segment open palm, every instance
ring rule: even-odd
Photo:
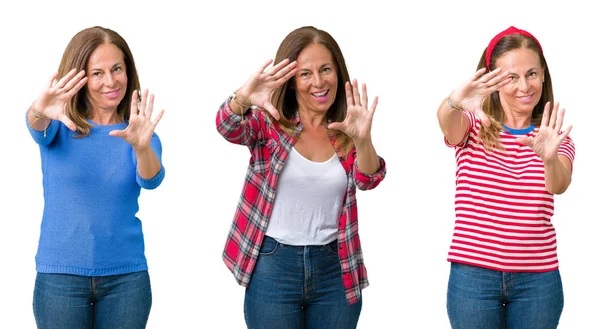
[[[84,77],[85,73],[83,70],[76,74],[76,69],[73,69],[57,82],[58,71],[54,74],[38,98],[34,103],[33,107],[37,114],[50,119],[60,121],[72,131],[76,131],[76,126],[68,117],[65,112],[66,105],[71,99],[87,82],[87,77]]]
[[[476,72],[472,78],[459,86],[451,95],[451,101],[456,102],[465,110],[475,114],[485,126],[489,126],[490,122],[488,116],[483,112],[482,107],[484,99],[510,82],[510,79],[507,79],[509,73],[508,71],[502,72],[499,68],[484,75],[486,68],[482,68]]]
[[[247,101],[247,105],[255,105],[268,112],[276,119],[279,120],[279,114],[277,110],[271,102],[271,98],[275,90],[296,74],[297,70],[297,62],[290,63],[289,59],[285,59],[268,70],[266,69],[274,60],[269,60],[259,68],[259,70],[252,74],[250,78],[245,83],[237,92],[238,97]]]
[[[548,118],[551,105],[549,101],[545,106],[541,124],[538,133],[533,137],[523,137],[517,138],[517,142],[529,146],[545,162],[558,156],[558,150],[561,144],[569,134],[572,128],[571,124],[563,133],[561,130],[563,122],[565,109],[559,107],[559,102],[555,104],[550,118]]]
[[[114,136],[121,137],[130,144],[131,144],[135,151],[146,149],[150,147],[150,142],[156,126],[164,114],[164,110],[161,111],[152,122],[152,115],[154,103],[154,95],[148,96],[148,90],[146,89],[142,94],[141,103],[138,110],[138,92],[136,89],[133,93],[128,126],[123,130],[114,130],[109,133],[110,136]]]
[[[355,79],[352,85],[347,81],[345,86],[347,106],[348,106],[346,116],[343,122],[336,122],[329,124],[328,128],[339,130],[343,132],[354,140],[355,142],[370,138],[373,117],[375,112],[378,100],[376,96],[370,109],[368,107],[368,102],[367,89],[364,83],[362,85],[362,98],[359,91],[357,79]]]

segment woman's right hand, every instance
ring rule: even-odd
[[[36,101],[33,103],[32,108],[36,115],[54,120],[60,121],[72,131],[76,131],[76,126],[68,117],[65,112],[66,105],[77,92],[84,86],[87,81],[87,77],[85,77],[85,71],[81,70],[78,74],[74,68],[56,83],[58,72],[54,74]]]
[[[484,99],[510,82],[510,79],[508,78],[509,72],[507,71],[502,72],[500,67],[484,75],[486,68],[482,68],[475,73],[471,80],[469,80],[460,85],[449,97],[451,102],[468,111],[475,114],[485,126],[490,126],[490,121],[487,115],[483,112],[482,107]]]
[[[271,114],[277,120],[281,119],[278,111],[271,102],[271,98],[274,91],[297,73],[297,62],[295,61],[290,63],[289,59],[285,59],[267,70],[267,67],[274,61],[271,59],[261,66],[258,71],[252,74],[242,87],[237,90],[237,101],[243,104],[257,106]]]

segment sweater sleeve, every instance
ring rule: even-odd
[[[26,125],[32,137],[37,144],[41,145],[46,146],[50,144],[57,134],[58,130],[61,128],[62,124],[60,121],[55,120],[51,120],[49,125],[45,131],[38,131],[32,128],[29,122],[27,112],[25,114],[25,119]]]
[[[149,179],[143,179],[136,170],[136,181],[140,187],[149,190],[157,188],[163,180],[165,175],[165,169],[162,163],[162,145],[158,136],[156,133],[154,133],[151,140],[151,147],[159,161],[161,166],[159,172],[153,177]],[[137,159],[134,151],[133,157],[135,166],[137,167]]]

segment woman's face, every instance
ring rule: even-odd
[[[91,104],[93,110],[108,110],[115,111],[125,95],[127,86],[127,76],[123,53],[119,48],[112,44],[102,44],[93,51],[88,61],[86,72],[88,79],[86,90],[86,94]]]
[[[534,51],[526,48],[519,48],[507,52],[496,60],[496,68],[500,68],[504,71],[508,71],[511,82],[499,90],[499,94],[501,105],[505,112],[510,111],[513,113],[527,113],[531,115],[535,106],[538,104],[542,94],[544,77],[544,68],[542,68],[538,54]]]
[[[296,99],[300,110],[307,110],[322,113],[326,113],[336,99],[337,88],[338,84],[337,71],[331,52],[323,45],[316,43],[312,43],[301,51],[298,56],[297,61],[298,71],[294,78],[295,82]]]

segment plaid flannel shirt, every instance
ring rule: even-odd
[[[248,146],[251,156],[241,195],[223,253],[223,259],[226,265],[232,272],[237,282],[244,287],[248,285],[259,254],[260,249],[274,204],[278,179],[290,152],[303,127],[297,117],[296,136],[290,136],[283,131],[276,122],[272,122],[269,117],[259,110],[253,110],[249,113],[244,114],[246,120],[242,123],[242,117],[231,110],[229,103],[231,98],[221,105],[217,114],[216,123],[218,132],[229,142]],[[338,227],[338,251],[341,267],[343,285],[347,299],[351,305],[361,298],[361,290],[368,286],[367,272],[364,263],[358,231],[358,216],[356,200],[356,188],[368,190],[376,187],[385,176],[386,170],[384,159],[380,158],[380,167],[377,172],[371,175],[364,174],[359,171],[356,160],[356,150],[353,148],[347,157],[338,152],[339,159],[347,174],[348,182]],[[334,142],[333,134],[330,134],[330,141]]]

